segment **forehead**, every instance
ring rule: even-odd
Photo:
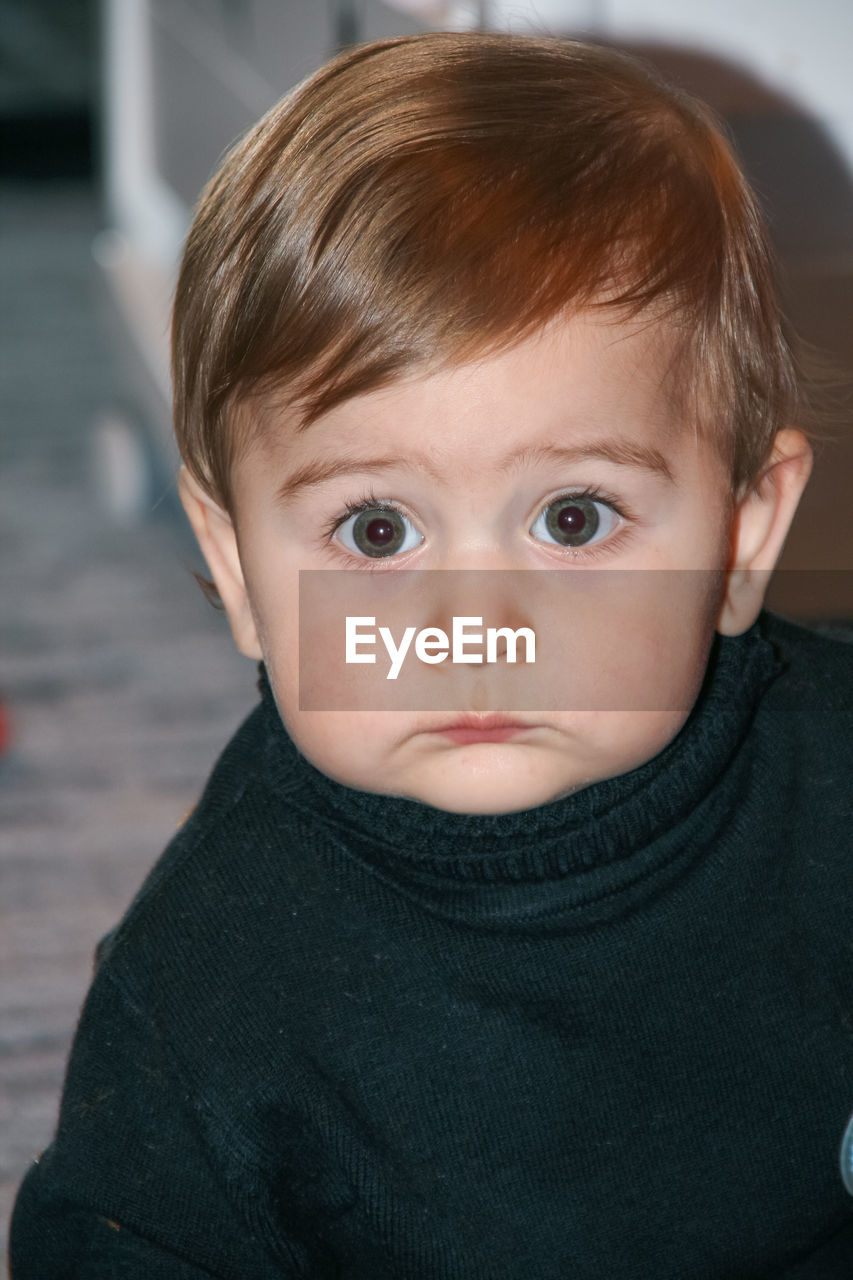
[[[439,362],[413,370],[385,385],[344,401],[306,425],[297,407],[271,395],[252,414],[255,459],[291,476],[295,487],[350,470],[362,459],[384,460],[388,468],[412,466],[428,474],[446,472],[456,476],[488,466],[501,470],[544,456],[548,449],[573,447],[581,455],[600,449],[616,462],[645,462],[663,474],[677,464],[677,455],[687,442],[698,446],[697,434],[684,409],[680,370],[678,333],[667,321],[645,315],[640,319],[619,318],[603,307],[556,320],[524,339],[465,363]]]

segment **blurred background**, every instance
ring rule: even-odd
[[[168,305],[192,204],[224,149],[284,92],[338,49],[356,41],[432,28],[547,30],[615,43],[644,54],[723,115],[766,209],[782,268],[787,308],[795,325],[838,369],[836,423],[818,449],[815,473],[785,552],[772,603],[783,613],[818,624],[853,622],[853,434],[846,425],[853,352],[853,5],[844,0],[554,0],[460,3],[401,0],[0,0],[0,974],[0,1237],[25,1166],[51,1138],[64,1064],[97,939],[115,922],[202,785],[217,752],[254,700],[254,667],[235,653],[224,620],[201,599],[190,570],[200,565],[176,502],[168,404]]]

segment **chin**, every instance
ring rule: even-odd
[[[532,780],[519,775],[520,770],[508,776],[502,772],[488,778],[481,776],[466,776],[460,767],[455,776],[445,781],[425,782],[407,792],[408,796],[432,807],[456,814],[478,816],[507,814],[537,808],[553,800],[569,794],[583,784],[569,785],[550,784],[544,779]]]

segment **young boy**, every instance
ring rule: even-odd
[[[104,945],[72,1053],[57,1137],[22,1185],[10,1245],[14,1280],[338,1277],[342,1280],[794,1280],[853,1276],[853,1176],[841,1143],[853,1105],[853,836],[853,649],[764,614],[762,597],[810,469],[791,355],[780,326],[761,217],[725,142],[704,110],[619,53],[558,40],[441,33],[357,48],[336,58],[262,120],[205,191],[186,249],[174,316],[174,368],[182,495],[241,651],[263,662],[260,703],[223,754],[201,801]],[[540,635],[543,615],[560,659],[524,706],[507,701],[510,632]],[[378,622],[384,607],[413,629],[406,658],[418,681],[390,703]],[[504,628],[489,661],[448,647],[459,618]],[[388,659],[404,659],[401,635],[386,627]],[[346,664],[338,640],[354,616],[353,654]]]

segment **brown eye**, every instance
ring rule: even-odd
[[[380,506],[365,509],[350,517],[339,527],[338,535],[342,543],[352,552],[372,558],[386,558],[411,549],[422,541],[422,537],[410,522],[395,508]]]
[[[554,500],[543,510],[530,530],[533,536],[547,542],[552,542],[565,547],[580,547],[607,536],[614,528],[618,519],[617,513],[603,501],[580,495],[567,495]]]

